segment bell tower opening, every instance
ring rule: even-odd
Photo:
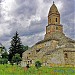
[[[57,19],[56,17],[56,21],[57,23]]]

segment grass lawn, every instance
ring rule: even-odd
[[[52,67],[54,68],[46,67],[42,67],[38,69],[37,69],[34,67],[30,67],[29,69],[23,68],[19,66],[15,65],[14,66],[10,65],[6,64],[8,65],[0,65],[0,75],[75,75],[75,68],[70,67],[72,68],[68,67],[67,68],[61,67]]]

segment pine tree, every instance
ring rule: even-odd
[[[13,37],[11,41],[11,45],[9,49],[9,60],[10,62],[12,58],[16,53],[20,54],[20,57],[22,57],[22,53],[24,52],[22,43],[20,38],[19,37],[18,33],[16,31],[16,33]]]

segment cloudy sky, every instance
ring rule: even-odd
[[[10,45],[10,42],[12,37],[15,33],[17,30],[18,32],[24,46],[25,45],[31,46],[33,45],[38,41],[42,40],[44,38],[45,32],[45,28],[47,24],[47,18],[50,7],[53,3],[53,0],[0,0],[0,42],[8,49]],[[75,0],[54,0],[55,3],[61,15],[61,24],[62,24],[64,28],[64,32],[66,35],[67,36],[73,39],[75,39],[75,8],[74,3],[75,5]]]

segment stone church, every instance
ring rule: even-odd
[[[53,65],[55,66],[60,65],[58,66],[65,65],[70,65],[75,66],[75,41],[71,39],[66,36],[65,35],[63,32],[63,25],[60,24],[60,14],[54,2],[53,3],[49,11],[48,16],[48,25],[46,27],[46,33],[43,40],[42,40],[38,42],[28,50],[24,52],[22,58],[22,63],[21,61],[22,66],[26,66],[26,64],[33,65],[34,65],[36,61],[39,61],[43,64],[41,65],[49,66],[53,66]]]

